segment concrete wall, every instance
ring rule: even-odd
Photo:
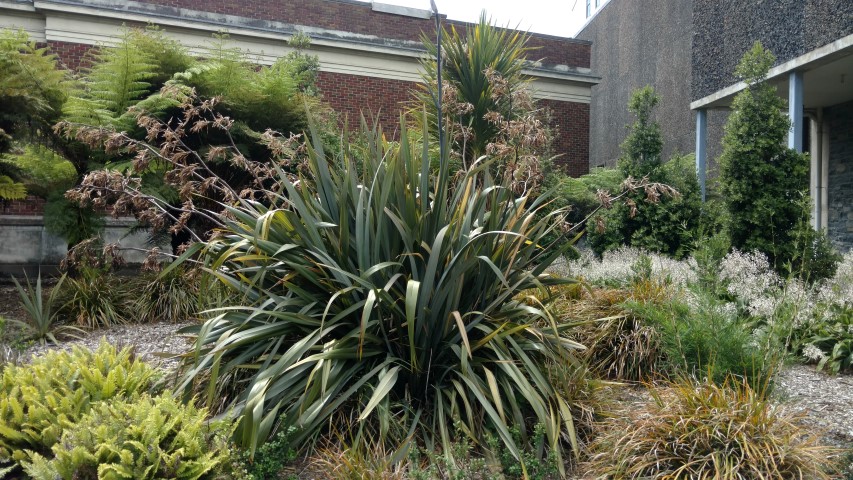
[[[824,110],[824,119],[829,124],[830,147],[828,171],[828,234],[831,240],[844,251],[853,249],[853,101]]]
[[[654,119],[660,123],[663,136],[665,160],[675,152],[690,153],[695,149],[694,116],[689,107],[691,82],[692,0],[613,0],[606,4],[579,34],[578,38],[592,42],[591,68],[602,81],[593,87],[590,108],[590,166],[614,165],[620,154],[620,145],[627,134],[626,126],[635,121],[626,108],[632,91],[648,84],[653,86],[661,97]]]
[[[692,46],[692,100],[699,99],[737,82],[733,72],[742,55],[758,40],[777,57],[777,65],[853,33],[853,0],[693,0],[693,22],[694,34]]]
[[[28,274],[36,273],[40,269],[50,270],[58,266],[67,252],[67,243],[62,239],[45,231],[43,219],[40,215],[0,215],[0,274],[19,274],[26,269]],[[136,222],[131,218],[116,219],[108,218],[103,235],[105,243],[119,243],[121,247],[145,248],[147,234],[141,233],[127,236],[128,229]],[[138,251],[123,251],[123,257],[130,263],[141,263],[147,255]]]

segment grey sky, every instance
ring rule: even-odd
[[[445,14],[451,19],[466,21],[476,21],[484,8],[498,25],[507,25],[534,32],[568,37],[573,36],[585,22],[584,12],[585,0],[434,0],[441,14]],[[399,5],[430,10],[430,0],[376,0],[380,3]]]

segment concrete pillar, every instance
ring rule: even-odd
[[[696,137],[695,154],[697,174],[702,200],[704,202],[706,198],[706,183],[707,161],[707,109],[698,109],[696,112]]]
[[[810,168],[810,197],[812,201],[812,209],[811,222],[814,229],[819,230],[822,228],[821,196],[822,178],[822,155],[821,150],[822,130],[821,126],[822,120],[822,110],[818,108],[814,115],[807,115],[810,121],[810,135],[811,143],[809,146],[810,159],[811,163]]]
[[[802,72],[794,71],[789,74],[789,115],[791,122],[791,129],[789,132],[788,147],[799,152],[803,152],[803,143],[802,139],[803,127],[803,76]]]

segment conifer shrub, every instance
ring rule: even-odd
[[[228,441],[232,427],[228,421],[207,422],[207,411],[183,403],[167,392],[155,397],[146,395],[114,401],[97,403],[76,422],[63,430],[60,440],[51,447],[52,458],[37,453],[23,462],[24,471],[34,479],[91,480],[129,478],[140,480],[168,479],[191,480],[215,478],[219,466],[225,464],[229,454]]]
[[[30,364],[22,365],[7,364],[3,370],[0,379],[0,463],[20,462],[29,458],[34,453],[48,454],[61,437],[64,430],[70,428],[84,416],[96,402],[125,398],[133,398],[152,389],[158,375],[155,370],[133,357],[129,348],[119,351],[104,342],[95,352],[77,346],[71,351],[51,351],[39,357],[34,357]]]
[[[801,201],[808,186],[809,163],[806,155],[787,148],[785,141],[790,127],[790,121],[784,111],[784,100],[778,96],[775,87],[764,82],[767,73],[775,61],[775,57],[758,42],[744,55],[735,72],[748,86],[735,97],[723,140],[723,153],[720,159],[720,192],[728,213],[727,229],[733,247],[743,251],[758,250],[767,255],[777,271],[783,272],[797,256],[796,228],[808,214],[808,206]]]

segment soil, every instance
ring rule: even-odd
[[[21,305],[19,295],[16,287],[12,284],[0,284],[0,317],[19,320],[23,321],[27,315]]]

